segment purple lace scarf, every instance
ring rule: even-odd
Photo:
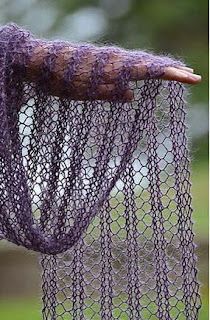
[[[114,47],[96,47],[92,45],[71,45],[75,50],[67,62],[64,70],[57,70],[59,55],[70,44],[59,41],[52,42],[36,39],[28,32],[11,23],[0,30],[0,237],[21,246],[41,253],[43,300],[43,319],[51,320],[60,319],[92,319],[96,320],[125,319],[162,319],[197,319],[200,306],[196,266],[195,247],[193,241],[189,162],[187,146],[185,116],[184,87],[176,82],[156,79],[164,73],[164,67],[180,65],[180,62],[167,57],[159,57],[142,51],[128,51]],[[110,56],[117,53],[126,58],[125,66],[116,79],[112,101],[95,100]],[[87,91],[87,99],[75,100],[73,83],[85,56],[91,52],[95,58]],[[132,77],[130,71],[131,66],[142,61],[146,62],[147,80],[131,83]],[[130,102],[121,101],[122,94],[129,84],[135,98]],[[52,86],[55,68],[61,76],[58,88]],[[40,67],[28,75],[28,67],[33,59]],[[45,55],[40,58],[38,48],[46,48]]]

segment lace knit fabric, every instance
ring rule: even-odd
[[[11,23],[0,30],[0,237],[21,246],[41,253],[43,300],[43,319],[49,320],[110,319],[190,320],[197,319],[200,305],[196,267],[195,246],[193,241],[189,162],[187,146],[185,116],[184,89],[178,82],[158,80],[166,66],[174,66],[182,64],[168,57],[159,57],[146,52],[125,50],[115,47],[98,47],[88,44],[78,45],[60,41],[47,41],[34,38],[31,34]],[[115,86],[112,101],[95,100],[100,86],[107,81],[106,65],[112,55],[121,55],[124,64],[114,82]],[[87,54],[92,54],[94,61],[86,90],[86,99],[78,98],[80,93],[75,94],[75,83],[78,79]],[[132,82],[132,66],[143,61],[146,69],[147,80]],[[134,98],[131,102],[123,101],[122,94],[127,87],[132,87]],[[68,53],[69,44],[74,49],[72,53]],[[65,61],[61,63],[61,54]]]

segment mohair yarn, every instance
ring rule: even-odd
[[[197,276],[191,205],[189,161],[186,132],[184,88],[180,83],[158,79],[164,72],[164,67],[181,65],[181,62],[163,56],[159,57],[147,52],[125,50],[117,47],[98,47],[88,44],[72,44],[62,41],[49,41],[37,39],[29,32],[13,24],[0,28],[0,233],[0,237],[23,247],[41,253],[43,301],[43,320],[79,319],[108,320],[112,319],[189,320],[197,319],[200,306],[199,287]],[[117,53],[126,58],[125,64],[115,81],[116,88],[112,101],[96,100],[98,87],[103,83],[106,65],[111,55]],[[87,99],[77,100],[75,96],[74,80],[87,53],[91,53],[95,58],[87,90]],[[143,61],[146,67],[147,79],[140,81],[132,81],[130,67]],[[67,59],[66,68],[59,68],[59,54],[70,45],[76,49]],[[121,100],[122,93],[128,86],[132,87],[134,99],[129,102]],[[28,67],[32,62],[40,65],[28,75]],[[60,75],[59,88],[52,85],[56,75]],[[45,48],[41,55],[39,48]]]

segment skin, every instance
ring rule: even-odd
[[[116,79],[123,67],[125,68],[125,59],[127,58],[119,53],[115,53],[111,55],[104,69],[102,81],[102,84],[97,87],[97,93],[94,99],[97,100],[105,100],[112,101],[115,90],[115,85]],[[96,60],[96,53],[91,52],[85,57],[76,71],[73,79],[71,82],[71,87],[69,91],[69,96],[75,100],[89,100],[88,93],[88,88],[92,70],[92,66]],[[64,72],[75,49],[74,47],[66,46],[59,53],[56,57],[55,64],[48,84],[51,92],[50,93],[57,96],[62,97],[62,81],[64,77]],[[179,66],[175,67],[169,67],[165,68],[164,73],[160,78],[164,80],[170,80],[192,85],[197,84],[201,81],[201,75],[194,74],[194,70],[188,67]],[[27,74],[26,76],[29,81],[36,81],[40,73],[40,69],[47,54],[48,54],[51,44],[46,44],[35,48],[30,61],[27,67]],[[130,69],[131,80],[134,81],[146,79],[146,74],[147,70],[146,63],[142,62],[141,63],[131,66]],[[132,101],[133,97],[133,91],[128,87],[122,94],[122,100],[128,101]]]

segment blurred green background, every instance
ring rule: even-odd
[[[174,1],[162,0],[152,0],[148,1],[134,0],[53,0],[46,1],[30,0],[0,0],[0,26],[12,21],[27,28],[40,37],[80,41],[92,41],[100,43],[113,43],[129,48],[149,49],[157,53],[168,53],[184,60],[186,64],[194,68],[197,73],[202,75],[203,82],[195,87],[190,87],[188,120],[192,163],[193,199],[194,215],[199,273],[203,305],[201,310],[199,320],[208,320],[208,0],[178,0]],[[40,296],[38,263],[36,254],[29,252],[6,243],[2,242],[0,249],[0,320],[40,320],[39,303],[36,296]]]

